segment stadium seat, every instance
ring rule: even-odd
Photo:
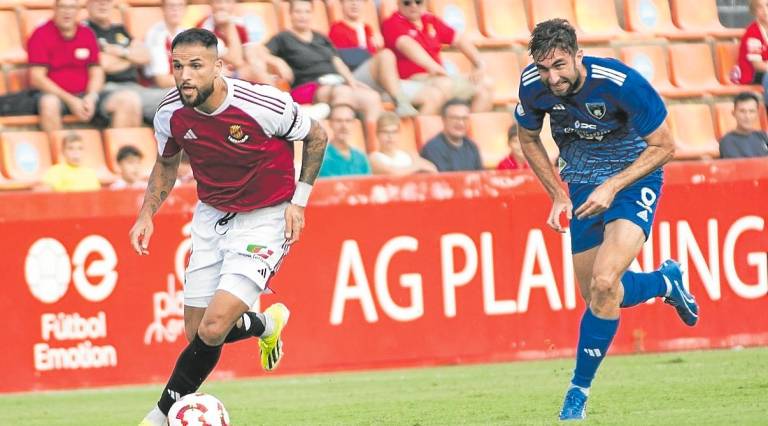
[[[530,32],[527,21],[524,3],[524,0],[508,0],[504,1],[490,0],[476,0],[479,23],[481,32],[487,37],[491,39],[505,41],[511,43],[527,44],[530,36]]]
[[[707,32],[687,31],[683,31],[676,27],[672,21],[670,9],[668,0],[624,0],[623,8],[625,26],[629,32],[651,37],[660,37],[667,38],[671,40],[689,40],[702,39],[707,36]]]
[[[25,47],[22,43],[22,39],[21,30],[16,12],[12,10],[0,10],[0,28],[5,28],[4,34],[0,39],[0,63],[9,63],[18,64],[27,62],[27,55]]]
[[[473,0],[432,0],[427,2],[430,12],[441,18],[451,27],[457,31],[457,33],[464,34],[478,47],[493,47],[508,46],[512,44],[510,40],[496,39],[489,39],[479,31],[477,16]]]
[[[493,100],[495,105],[507,105],[518,100],[521,67],[516,53],[511,50],[506,50],[502,51],[480,51],[480,58],[485,62],[489,77],[493,80]]]
[[[620,48],[620,55],[623,62],[637,71],[650,82],[655,89],[663,96],[671,98],[686,98],[699,97],[703,94],[698,90],[694,89],[679,88],[673,85],[670,79],[666,57],[668,57],[662,45],[639,45],[637,46],[628,46]]]
[[[602,34],[586,34],[578,25],[572,0],[527,0],[526,4],[529,18],[529,29],[532,31],[537,23],[555,18],[561,18],[566,19],[575,27],[579,42],[584,44],[597,43],[608,43],[613,37],[612,35]]]
[[[618,58],[618,56],[615,49],[611,47],[585,47],[583,50],[585,56],[591,56],[605,58]]]
[[[466,56],[460,52],[456,51],[450,51],[442,50],[440,53],[440,57],[445,68],[449,75],[467,75],[472,69],[472,64]]]
[[[432,138],[443,131],[443,126],[442,117],[439,115],[418,115],[413,118],[414,124],[415,141],[418,148],[420,149]]]
[[[3,132],[0,136],[0,143],[2,147],[2,168],[4,175],[15,181],[36,183],[40,181],[44,173],[52,164],[48,137],[45,132],[31,131],[21,132]]]
[[[160,7],[131,7],[126,9],[125,21],[126,28],[132,37],[139,40],[143,40],[150,27],[163,20],[163,14]]]
[[[708,104],[698,104],[686,103],[668,106],[673,136],[676,145],[675,160],[707,159],[719,157],[719,149],[713,122],[712,113]]]
[[[677,27],[685,31],[704,32],[711,36],[719,38],[738,38],[744,33],[744,28],[727,28],[722,25],[719,19],[718,14],[716,0],[670,0],[670,8],[673,21]]]
[[[237,15],[243,18],[244,23],[248,36],[249,42],[265,43],[275,34],[279,31],[278,17],[273,4],[264,2],[249,2],[245,3],[237,3],[235,9]]]
[[[21,68],[17,67],[17,68],[7,70],[6,73],[7,86],[9,92],[17,92],[29,88],[29,77],[27,68]]]
[[[724,85],[735,85],[730,79],[730,74],[737,61],[739,47],[739,43],[735,41],[719,41],[714,44],[715,52],[716,71],[718,80]],[[758,84],[759,85],[736,85],[746,90],[762,93],[763,91],[763,86]]]
[[[312,29],[325,35],[327,35],[329,30],[328,15],[325,4],[322,0],[313,0],[313,10]],[[286,29],[290,27],[289,2],[283,2],[285,1],[279,3],[280,12],[279,17],[282,29]]]
[[[359,119],[355,119],[352,130],[352,135],[349,142],[351,146],[357,149],[362,151],[363,153],[367,153],[366,141],[365,139],[363,125]],[[328,120],[323,120],[322,123],[323,127],[326,131],[329,140],[333,139],[333,132],[331,128]]]
[[[375,2],[370,0],[366,0],[362,2],[362,11],[363,21],[371,27],[376,32],[380,32],[380,27],[378,15]],[[343,15],[341,9],[340,0],[326,0],[326,4],[329,22],[332,23],[341,20]]]
[[[702,43],[691,43],[689,44],[670,44],[669,49],[669,56],[672,80],[675,86],[686,89],[695,90],[717,96],[726,96],[733,95],[743,90],[740,86],[724,86],[716,79],[711,50],[708,44]]]
[[[93,129],[69,129],[56,131],[50,133],[51,159],[54,164],[62,163],[63,159],[61,149],[61,144],[64,137],[71,132],[77,133],[82,138],[85,148],[83,158],[83,165],[94,169],[97,173],[97,175],[102,184],[107,184],[114,181],[116,177],[108,168],[105,159],[105,155],[104,148],[99,130]]]
[[[143,171],[147,176],[151,171],[157,157],[157,144],[152,129],[145,127],[139,127],[135,128],[123,128],[117,129],[111,128],[103,130],[103,137],[106,161],[109,169],[115,173],[119,173],[116,160],[117,151],[123,146],[128,145],[133,145],[142,153],[143,157],[141,161]]]
[[[732,101],[716,102],[713,105],[715,116],[715,127],[717,140],[720,140],[724,134],[736,128],[736,122],[733,113],[734,105]],[[759,115],[760,128],[764,131],[768,131],[768,114],[766,116],[765,105],[759,102]]]
[[[161,6],[162,2],[162,0],[125,0],[127,4],[131,7],[142,6]]]
[[[509,154],[509,149],[507,139],[507,132],[510,126],[514,121],[512,114],[508,112],[485,112],[471,114],[470,119],[471,139],[477,143],[485,169],[495,169],[499,162]]]
[[[198,23],[207,17],[211,14],[211,9],[209,4],[188,4],[186,8],[185,14],[181,24],[182,27],[191,28],[196,27]]]
[[[43,24],[52,18],[53,14],[52,10],[48,9],[22,9],[20,12],[20,19],[22,31],[22,37],[25,48],[29,37],[37,27]]]
[[[612,40],[629,38],[638,35],[628,33],[621,28],[618,21],[615,0],[573,0],[576,23],[583,33],[589,36],[594,36],[599,37],[608,36]]]

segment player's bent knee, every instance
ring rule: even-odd
[[[618,297],[619,292],[618,277],[614,277],[613,275],[594,275],[590,284],[589,295],[590,301],[593,301],[599,304],[609,303]]]
[[[209,345],[217,345],[223,342],[232,325],[223,320],[223,318],[204,318],[197,330],[197,333],[204,342]]]

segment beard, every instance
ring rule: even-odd
[[[186,99],[182,91],[182,86],[177,86],[178,91],[181,95],[180,97],[182,102],[185,107],[196,107],[200,105],[206,101],[214,91],[214,85],[213,81],[209,86],[205,87],[197,87],[197,94],[190,102]]]
[[[577,89],[581,84],[582,76],[578,69],[575,69],[576,78],[572,81],[566,78],[561,78],[560,82],[564,82],[568,83],[567,88],[564,93],[557,93],[552,86],[545,81],[547,87],[555,96],[564,97],[572,95]]]

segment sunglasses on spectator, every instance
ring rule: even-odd
[[[407,7],[414,3],[417,5],[421,5],[422,4],[424,0],[403,0],[402,3],[403,6]]]

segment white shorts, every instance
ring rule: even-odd
[[[285,219],[284,214],[288,202],[244,213],[226,213],[199,201],[194,214],[191,231],[192,243],[192,252],[186,272],[184,287],[184,305],[195,307],[207,307],[217,290],[225,290],[239,298],[250,307],[257,301],[260,294],[266,290],[269,279],[275,274],[289,248],[285,235]]]

